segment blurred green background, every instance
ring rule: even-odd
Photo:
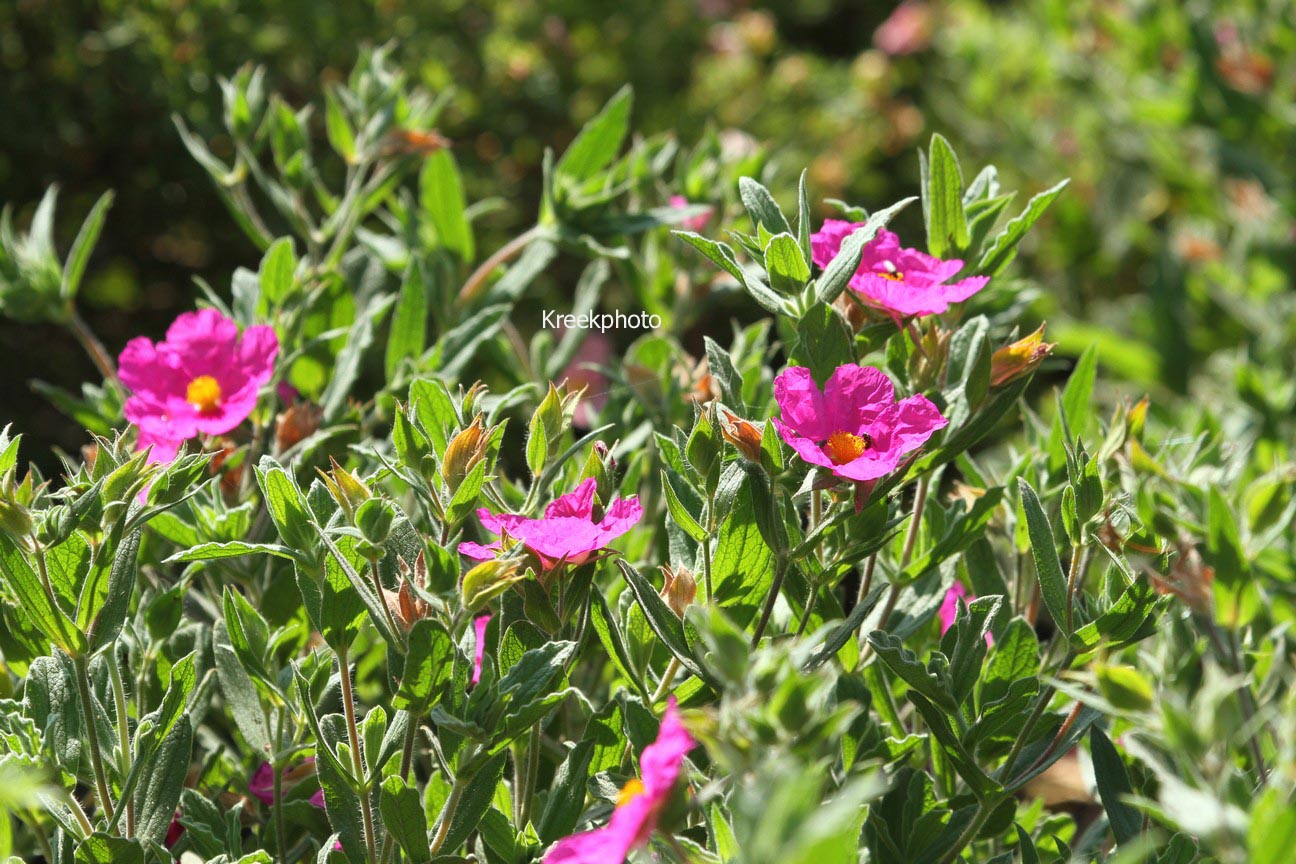
[[[177,113],[221,154],[219,80],[249,61],[267,66],[269,86],[301,104],[350,71],[362,44],[396,43],[395,57],[413,79],[434,92],[455,91],[441,126],[466,174],[469,200],[505,192],[508,201],[481,221],[479,248],[489,250],[531,223],[539,193],[539,163],[545,146],[561,147],[623,82],[636,87],[634,128],[645,135],[675,128],[685,144],[713,128],[731,145],[755,138],[773,156],[772,188],[787,202],[801,167],[809,167],[812,193],[875,208],[917,191],[917,146],[936,131],[949,137],[970,174],[993,160],[1006,188],[1032,194],[1066,175],[1074,179],[1014,271],[1038,287],[1033,309],[1066,354],[1097,340],[1108,379],[1173,403],[1236,395],[1266,413],[1283,410],[1296,351],[1292,166],[1296,155],[1296,10],[1291,2],[1162,2],[1067,0],[876,3],[859,0],[625,0],[615,5],[596,0],[375,0],[339,3],[236,0],[18,0],[0,4],[0,195],[24,226],[47,184],[60,185],[58,244],[65,250],[90,205],[108,188],[118,193],[82,292],[83,313],[114,355],[133,334],[157,335],[177,312],[193,307],[195,275],[224,290],[235,266],[255,267],[260,256],[232,222],[204,173],[183,148],[170,116]],[[57,326],[0,323],[9,372],[0,381],[0,405],[36,446],[79,447],[84,435],[29,389],[34,377],[74,390],[96,374],[77,344]]]

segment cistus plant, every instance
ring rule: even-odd
[[[815,204],[805,174],[787,211],[762,184],[754,154],[630,136],[631,92],[618,92],[561,154],[546,153],[534,225],[489,253],[477,244],[476,219],[492,204],[469,202],[437,115],[445,100],[415,90],[378,50],[312,112],[271,93],[265,74],[249,67],[225,83],[221,156],[182,120],[179,132],[263,260],[222,287],[199,282],[199,310],[181,315],[162,339],[135,338],[80,397],[50,393],[93,436],[56,479],[19,466],[19,436],[0,435],[1,801],[0,851],[31,862],[387,862],[777,864],[1013,862],[1286,862],[1296,825],[1291,646],[1293,548],[1292,425],[1266,402],[1174,429],[1149,420],[1148,400],[1109,391],[1092,348],[1071,365],[1053,361],[1046,331],[1023,325],[1025,285],[1011,274],[1018,245],[1065,189],[1057,180],[1016,206],[991,165],[968,179],[948,142],[936,135],[915,162],[921,196],[876,208]],[[75,325],[71,303],[101,211],[60,266],[44,206],[26,236],[4,223],[4,312]],[[643,333],[537,332],[528,295],[541,273],[572,274],[571,313],[647,309],[662,325]],[[1043,367],[1065,385],[1031,387]]]

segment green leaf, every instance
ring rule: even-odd
[[[335,151],[348,164],[354,164],[356,160],[356,143],[351,124],[344,112],[341,104],[333,89],[325,91],[325,110],[326,132],[329,142]]]
[[[593,590],[591,594],[590,621],[610,659],[618,672],[632,684],[643,698],[647,699],[649,695],[647,688],[638,672],[626,646],[623,635],[601,591]]]
[[[106,214],[114,199],[114,192],[108,191],[101,196],[93,207],[83,223],[79,232],[73,243],[63,267],[60,295],[64,300],[70,302],[76,297],[91,255],[98,241],[105,220]]]
[[[1037,221],[1052,202],[1068,184],[1069,180],[1063,181],[1033,197],[1021,214],[1014,218],[996,238],[991,246],[982,257],[976,268],[977,272],[984,275],[993,276],[1003,271],[1015,255],[1016,248],[1031,226]]]
[[[677,525],[692,539],[696,542],[703,542],[707,536],[707,532],[695,519],[680,500],[664,469],[661,473],[661,480],[667,503],[669,513]]]
[[[1123,845],[1132,841],[1142,833],[1142,815],[1122,799],[1131,795],[1132,791],[1124,763],[1109,738],[1096,725],[1090,729],[1090,746],[1096,783],[1100,799],[1107,814],[1109,823],[1118,845]]]
[[[754,227],[763,227],[770,235],[791,234],[791,229],[786,218],[768,190],[761,184],[749,177],[740,177],[739,188],[740,197],[752,220]]]
[[[393,707],[407,711],[416,716],[425,715],[441,698],[446,686],[451,678],[455,654],[453,640],[442,625],[430,619],[420,619],[413,624],[408,637],[408,648],[399,685],[392,701]]]
[[[152,751],[148,760],[148,769],[133,795],[136,815],[135,837],[150,843],[162,844],[165,838],[178,805],[190,765],[194,732],[188,715],[181,714],[162,740],[157,749]]]
[[[670,609],[649,581],[633,567],[623,560],[618,559],[616,563],[640,606],[650,627],[685,669],[709,682],[710,676],[706,674],[693,657],[686,641],[682,622]]]
[[[765,250],[765,266],[773,289],[781,293],[791,295],[798,294],[804,287],[811,273],[808,261],[794,237],[790,234],[778,234],[771,239]]]
[[[450,823],[440,850],[442,854],[453,852],[460,847],[477,827],[491,806],[497,786],[503,775],[507,754],[501,753],[492,759],[467,783],[458,805],[451,816]],[[439,829],[439,819],[434,829]]]
[[[411,262],[405,273],[392,320],[385,358],[385,369],[388,380],[392,379],[402,360],[406,358],[417,360],[425,349],[427,334],[427,290],[424,283],[424,269],[416,262]]]
[[[682,231],[671,232],[700,252],[736,280],[761,307],[774,314],[785,314],[787,310],[784,300],[760,279],[753,275],[749,275],[737,261],[733,249],[725,244],[710,240],[692,232]]]
[[[292,237],[283,237],[275,241],[266,252],[261,261],[259,272],[259,284],[261,300],[266,308],[277,308],[292,292],[297,261],[294,248],[294,243]]]
[[[795,352],[796,361],[808,367],[820,388],[839,366],[852,363],[854,359],[853,341],[846,324],[835,309],[823,302],[817,302],[801,318],[797,324],[798,343]]]
[[[633,98],[632,88],[627,85],[617,92],[594,118],[587,123],[559,159],[555,167],[555,175],[578,181],[587,180],[612,162],[628,132]]]
[[[0,573],[19,604],[32,622],[49,639],[70,655],[83,655],[87,648],[87,641],[83,633],[75,627],[63,610],[55,606],[44,590],[40,579],[28,561],[26,555],[15,545],[6,532],[0,532]]]
[[[75,857],[76,864],[145,864],[144,848],[138,840],[115,837],[101,832],[97,832],[82,840],[75,850]]]
[[[1019,478],[1019,488],[1042,597],[1055,624],[1065,637],[1070,638],[1072,623],[1070,619],[1067,582],[1056,547],[1052,528],[1035,491],[1024,478]]]
[[[438,244],[454,253],[465,263],[475,259],[475,245],[471,226],[468,217],[461,175],[450,149],[441,149],[426,158],[419,176],[420,205],[424,214],[435,230]]]
[[[943,711],[952,714],[958,711],[958,704],[950,689],[948,670],[938,665],[935,671],[931,671],[932,665],[924,666],[913,652],[903,647],[902,640],[893,634],[876,629],[867,638],[880,659],[915,691],[922,694]]]
[[[382,783],[379,796],[381,813],[383,822],[412,864],[422,864],[431,860],[427,833],[428,829],[421,796],[418,790],[407,785],[404,779],[398,776],[389,776]]]
[[[359,377],[364,353],[372,343],[376,326],[397,298],[389,296],[371,299],[366,307],[358,311],[346,338],[346,343],[338,354],[330,377],[320,398],[320,404],[326,421],[336,420],[341,414],[352,386]]]
[[[584,740],[568,751],[566,756],[557,770],[544,811],[535,830],[542,842],[547,844],[573,832],[584,809],[585,799],[585,789],[595,745],[594,740]]]
[[[288,547],[279,544],[251,543],[239,541],[204,543],[174,554],[166,559],[166,563],[220,560],[254,554],[264,554],[291,560],[295,559],[295,552]]]
[[[929,254],[939,258],[952,257],[967,248],[969,235],[963,204],[962,178],[957,159],[947,140],[938,133],[931,138],[926,191],[927,241]]]
[[[1289,796],[1282,788],[1271,786],[1259,796],[1252,808],[1247,838],[1248,864],[1285,864],[1290,861],[1293,849],[1296,845],[1296,811],[1292,808]]]

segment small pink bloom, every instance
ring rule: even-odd
[[[164,840],[164,846],[168,849],[172,848],[179,840],[185,831],[185,827],[180,822],[180,812],[177,810],[169,825]]]
[[[471,679],[471,684],[476,685],[480,680],[484,659],[486,633],[491,617],[490,613],[478,616],[474,621],[475,635],[475,656],[474,667]]]
[[[873,40],[878,49],[889,55],[895,56],[915,53],[926,49],[930,43],[932,32],[932,12],[928,4],[919,0],[904,0],[875,31]]]
[[[521,543],[539,557],[545,570],[551,570],[561,562],[574,565],[582,564],[617,538],[629,531],[642,517],[643,511],[637,496],[612,500],[601,521],[593,521],[593,504],[596,482],[594,478],[588,478],[573,491],[561,496],[546,507],[543,518],[533,519],[514,514],[493,514],[484,507],[477,512],[483,526],[492,533],[505,534]],[[459,553],[477,560],[491,560],[502,545],[497,541],[488,545],[466,542],[460,544]]]
[[[695,232],[700,232],[706,228],[713,214],[713,210],[709,208],[695,216],[686,218],[681,224],[684,229]],[[691,202],[682,195],[672,195],[669,199],[670,208],[683,209],[692,206]]]
[[[821,391],[806,367],[789,367],[775,379],[775,395],[783,417],[771,419],[783,440],[807,462],[827,468],[838,477],[859,482],[874,480],[895,471],[903,456],[922,446],[932,434],[948,424],[934,404],[920,394],[896,402],[893,384],[882,370],[850,364],[837,367]]]
[[[572,416],[574,425],[588,429],[595,425],[598,414],[606,404],[609,381],[602,369],[612,364],[614,356],[613,344],[607,336],[597,331],[586,332],[581,344],[572,359],[558,376],[558,381],[564,381],[569,392],[585,388]]]
[[[622,864],[630,851],[647,843],[676,785],[685,756],[697,745],[680,722],[675,700],[672,696],[664,714],[656,741],[646,747],[640,757],[641,779],[632,779],[624,787],[608,824],[601,828],[570,836],[559,841],[544,858],[544,864]]]
[[[274,804],[274,774],[270,762],[262,762],[248,782],[248,792],[268,807]],[[314,765],[314,757],[309,757],[295,768],[285,767],[281,773],[284,783],[284,791],[300,780],[303,773],[309,773],[309,766]],[[309,799],[309,803],[323,810],[325,804],[322,789],[318,789]]]
[[[270,379],[279,346],[272,327],[252,326],[240,335],[237,325],[213,309],[181,314],[167,331],[166,340],[155,344],[143,336],[130,340],[119,357],[119,373],[122,381],[132,392],[125,405],[126,418],[139,428],[139,447],[153,446],[149,461],[168,461],[175,456],[180,443],[199,434],[218,435],[229,432],[247,418],[256,405],[260,387]]]
[[[901,247],[897,235],[883,228],[864,248],[860,266],[849,284],[868,304],[884,311],[897,321],[905,317],[939,314],[948,310],[950,304],[966,300],[984,287],[989,277],[979,276],[969,277],[954,283],[946,282],[963,268],[964,262],[957,259],[943,260],[913,249]],[[844,239],[865,224],[830,219],[825,221],[821,230],[811,237],[813,262],[820,267],[826,267],[838,253]]]
[[[977,598],[960,582],[956,580],[947,591],[939,611],[940,631],[942,636],[951,628],[957,619],[960,599],[966,604]],[[993,636],[987,632],[986,637],[987,645],[993,645]]]

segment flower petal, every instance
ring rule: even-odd
[[[848,364],[837,368],[824,385],[824,400],[831,431],[844,431],[857,434],[895,403],[894,387],[889,377],[878,368]]]
[[[774,383],[775,398],[781,410],[783,423],[799,435],[816,440],[825,440],[834,430],[829,427],[824,395],[813,379],[809,369],[802,367],[789,367],[777,376]]]

